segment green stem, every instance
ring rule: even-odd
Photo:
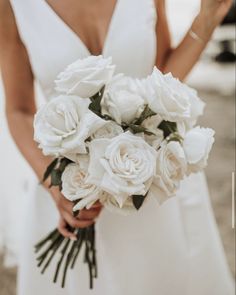
[[[37,266],[40,267],[44,261],[47,257],[50,252],[55,246],[59,240],[61,235],[59,232],[58,233],[52,241],[52,242],[48,247],[37,259],[38,261],[39,259],[39,262]]]
[[[86,263],[88,264],[89,274],[89,281],[90,289],[93,289],[93,277],[92,264],[90,259],[89,252],[90,252],[88,243],[86,240],[86,247],[85,251]]]
[[[43,246],[49,241],[53,239],[53,237],[57,234],[58,230],[56,229],[54,230],[48,234],[45,238],[38,242],[35,246],[35,252],[37,253],[42,247]]]
[[[51,255],[43,268],[41,272],[43,274],[46,270],[53,258],[57,252],[58,248],[59,249],[65,238],[62,236],[61,236],[58,242],[54,247]]]
[[[96,250],[96,246],[95,231],[95,227],[96,226],[92,225],[91,230],[92,240],[91,238],[92,244],[92,257],[93,269],[94,273],[93,274],[94,278],[97,278],[97,265]]]
[[[70,263],[73,257],[73,254],[76,247],[76,243],[75,241],[72,245],[70,250],[68,254],[67,255],[66,261],[63,274],[62,285],[61,285],[63,289],[65,287],[66,277],[67,271]]]
[[[50,241],[50,243],[41,255],[37,257],[38,263],[39,268],[44,262],[46,260],[45,264],[42,269],[40,273],[44,273],[52,260],[55,256],[61,246],[61,256],[57,264],[53,280],[56,284],[58,277],[59,273],[65,257],[66,257],[63,273],[61,286],[64,288],[66,281],[66,277],[68,270],[68,266],[72,269],[74,268],[76,262],[82,246],[85,244],[85,252],[84,261],[88,264],[89,274],[89,281],[90,289],[94,288],[93,287],[93,280],[97,275],[97,263],[96,259],[95,238],[95,226],[93,225],[89,227],[82,229],[77,229],[75,230],[68,226],[68,228],[71,232],[75,232],[77,237],[77,241],[72,242],[71,248],[70,246],[71,240],[62,236],[57,229],[56,229],[49,234],[41,241],[35,246],[36,252],[37,252],[45,245]]]
[[[54,278],[53,282],[56,283],[57,281],[58,276],[62,262],[64,258],[66,251],[69,246],[71,240],[69,239],[64,240],[66,241],[66,242],[62,250],[61,251],[61,257],[59,261],[58,262],[56,270],[54,277]]]
[[[81,248],[82,245],[84,240],[83,229],[81,229],[82,232],[79,237],[78,233],[77,236],[78,240],[76,242],[76,251],[73,258],[71,265],[71,269],[73,269],[75,265],[75,263],[77,259],[80,252]]]
[[[88,228],[86,228],[85,243],[86,248],[85,249],[85,260],[88,265],[89,271],[90,290],[91,289],[93,289],[93,276],[94,278],[93,272],[94,266],[92,261],[93,255],[93,237],[92,226]]]

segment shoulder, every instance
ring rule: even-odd
[[[13,14],[10,2],[9,0],[0,0],[0,19],[1,25],[4,21],[4,23],[7,23],[12,19],[13,15]]]
[[[15,21],[15,17],[9,0],[0,0],[0,39],[4,39],[11,40],[15,39],[15,40],[19,39],[18,31],[17,30],[17,26]]]

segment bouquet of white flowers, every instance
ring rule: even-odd
[[[44,180],[51,176],[51,186],[59,186],[64,196],[74,203],[74,213],[77,214],[81,209],[90,208],[97,200],[107,209],[126,214],[139,209],[152,195],[160,204],[166,199],[175,195],[181,181],[185,176],[202,170],[207,164],[208,156],[214,141],[214,131],[208,128],[195,127],[198,117],[203,114],[204,104],[197,95],[196,91],[183,84],[170,74],[164,75],[155,67],[153,73],[145,79],[136,79],[128,77],[122,74],[114,75],[115,67],[112,63],[110,58],[105,59],[101,56],[91,56],[84,59],[79,60],[69,66],[60,74],[55,82],[58,94],[42,107],[36,114],[34,123],[35,139],[45,155],[50,155],[55,157],[45,173]],[[93,278],[97,276],[97,272],[95,244],[95,225],[82,229],[70,229],[77,234],[77,241],[70,241],[55,230],[44,239],[36,245],[36,253],[46,247],[38,258],[38,264],[44,272],[57,251],[62,250],[54,278],[55,283],[65,257],[62,286],[64,286],[68,267],[73,267],[82,246],[85,250],[85,262],[89,265],[90,285],[91,289],[93,285]]]

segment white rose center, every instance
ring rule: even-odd
[[[73,102],[69,102],[66,106],[62,103],[56,106],[56,109],[49,112],[48,115],[47,121],[50,126],[55,134],[62,137],[63,138],[65,138],[75,133],[78,128],[79,118],[78,114],[76,110],[76,106]]]
[[[147,179],[144,180],[148,174],[150,166],[148,160],[148,154],[145,150],[135,146],[136,145],[128,144],[125,142],[120,144],[112,150],[111,155],[109,158],[109,164],[113,173],[121,178],[131,181],[133,180],[137,181],[138,177],[142,181],[146,181]]]

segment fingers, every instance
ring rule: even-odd
[[[102,208],[100,207],[96,207],[98,208],[92,208],[88,210],[84,209],[86,210],[80,210],[79,214],[75,217],[79,220],[82,221],[87,221],[96,219],[99,215],[101,211]]]
[[[62,214],[63,219],[72,227],[75,228],[83,228],[87,227],[91,225],[95,222],[95,220],[99,215],[101,211],[102,208],[101,207],[97,207],[97,208],[87,210],[85,209],[80,211],[78,216],[76,217],[75,217],[70,213],[72,212],[68,213],[67,211],[63,211]]]
[[[87,220],[78,220],[78,219],[74,217],[70,214],[66,212],[63,215],[63,217],[70,226],[74,228],[84,228],[89,226],[93,224],[94,222],[94,220],[93,219]]]
[[[58,229],[61,234],[66,238],[70,238],[71,240],[75,240],[77,239],[75,234],[69,231],[67,227],[67,224],[63,218],[60,218],[58,225]]]
[[[85,209],[80,211],[78,215],[79,216],[74,217],[73,214],[73,203],[69,201],[62,195],[61,195],[60,199],[57,205],[61,216],[62,217],[59,223],[58,228],[58,229],[63,236],[68,237],[73,239],[77,237],[76,236],[68,230],[66,226],[67,224],[71,226],[73,228],[85,228],[91,225],[95,222],[95,220],[99,215],[102,209],[102,206],[100,202],[96,202],[89,210]]]
[[[92,207],[91,205],[91,209],[98,208],[102,208],[103,207],[101,203],[98,201],[96,201],[93,205]]]

